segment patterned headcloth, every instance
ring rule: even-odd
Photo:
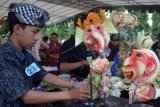
[[[20,23],[30,25],[41,27],[44,27],[45,26],[45,22],[47,22],[48,21],[50,17],[49,18],[49,13],[46,11],[34,5],[26,3],[12,3],[9,8],[8,19],[9,23],[17,22]]]

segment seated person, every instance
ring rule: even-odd
[[[87,77],[90,72],[90,68],[89,64],[87,60],[90,57],[92,57],[92,59],[96,59],[98,56],[105,57],[103,52],[104,52],[105,47],[107,47],[110,39],[110,37],[108,33],[105,28],[106,26],[103,25],[105,21],[105,14],[103,10],[101,8],[98,12],[98,14],[95,12],[82,13],[76,16],[75,21],[76,31],[74,36],[72,35],[70,39],[63,43],[60,49],[59,63],[59,67],[60,71],[69,71],[70,75],[71,73],[71,79],[72,77],[74,78],[78,81],[82,81],[83,80]],[[98,15],[100,15],[104,18],[99,18],[101,17]]]
[[[89,68],[88,61],[85,59],[89,56],[93,56],[93,57],[97,56],[97,53],[95,52],[91,52],[93,51],[88,50],[84,43],[82,43],[79,45],[75,47],[74,48],[75,44],[74,46],[75,42],[75,39],[73,35],[72,34],[71,38],[63,43],[60,49],[59,64],[60,71],[70,71],[71,77],[75,78],[77,81],[81,81],[85,79],[88,75],[90,71],[90,66]]]

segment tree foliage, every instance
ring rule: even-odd
[[[153,14],[152,18],[153,22],[152,29],[152,34],[154,38],[157,38],[158,33],[160,33],[160,14],[158,12],[154,11]]]
[[[8,24],[6,25],[1,26],[0,30],[0,34],[1,36],[8,33],[9,31],[9,29]]]
[[[73,34],[75,28],[74,27],[74,22],[71,20],[67,22],[65,22],[58,24],[45,28],[42,30],[42,34],[43,36],[47,36],[50,37],[53,32],[58,34],[60,40],[61,39],[66,39],[70,37],[71,35],[72,34]]]
[[[137,26],[133,29],[134,36],[135,35],[137,35],[137,32],[141,32],[143,30],[148,33],[151,33],[151,27],[149,25],[147,21],[148,21],[148,16],[147,11],[145,12],[141,12],[141,10],[135,11],[133,11],[135,10],[131,11],[131,13],[137,16],[138,20]]]

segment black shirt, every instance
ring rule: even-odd
[[[153,44],[152,49],[155,50],[159,50],[160,48],[160,41],[157,41],[157,42]]]
[[[111,50],[111,52],[109,56],[106,58],[110,61],[114,61],[114,56],[118,53],[119,49],[119,45],[115,45],[110,42],[108,46]]]
[[[83,42],[76,46],[76,47],[74,46],[75,42],[74,37],[71,37],[70,39],[63,43],[60,49],[59,64],[64,62],[71,63],[78,62],[84,60],[86,60],[88,56],[92,56],[93,59],[98,56],[98,53],[88,50],[84,43]],[[78,81],[80,81],[86,78],[87,78],[88,75],[90,71],[90,67],[86,65],[81,67],[70,71],[71,76],[75,77]]]

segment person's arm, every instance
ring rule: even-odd
[[[45,42],[44,42],[42,39],[40,44],[41,46],[42,47],[47,50],[49,49],[49,45]]]
[[[21,100],[26,104],[34,104],[47,103],[55,101],[62,100],[71,99],[71,96],[68,90],[68,92],[42,92],[31,90],[29,90],[25,95],[21,97]]]
[[[50,73],[48,73],[43,79],[44,81],[49,83],[52,84],[59,86],[68,88],[72,88],[72,83],[55,75]]]
[[[41,47],[42,47],[47,50],[49,49],[49,47],[48,43],[44,42],[42,38],[40,38],[41,42],[40,43]]]
[[[29,90],[26,94],[21,97],[21,100],[26,104],[39,104],[52,102],[62,100],[76,99],[83,100],[88,100],[86,99],[90,98],[89,92],[90,93],[88,88],[84,86],[82,87],[81,87],[74,89],[70,90],[72,91],[60,92],[40,92],[32,90]]]
[[[89,98],[89,90],[88,88],[83,86],[84,87],[77,88],[67,92],[38,92],[30,89],[30,84],[29,86],[28,80],[27,82],[19,71],[19,68],[12,66],[14,65],[16,60],[11,59],[7,59],[5,58],[9,58],[4,55],[3,57],[1,54],[0,59],[0,70],[2,75],[0,75],[0,82],[1,90],[3,93],[5,97],[5,101],[8,102],[13,102],[20,99],[26,104],[48,103],[50,102],[67,99],[77,99],[84,100]],[[45,80],[50,83],[61,86],[67,87],[71,87],[73,85],[68,81],[66,81],[55,76],[55,75],[47,73],[43,78]],[[59,83],[62,82],[64,83]],[[17,62],[16,63],[17,65]]]
[[[87,65],[88,65],[88,61],[87,60],[83,60],[83,61],[76,62],[74,63],[70,63],[64,62],[60,63],[59,67],[60,69],[60,71],[66,71],[73,70],[82,66]]]
[[[90,96],[89,88],[85,86],[81,86],[81,87],[70,90],[72,91],[58,92],[38,92],[33,90],[29,90],[25,95],[21,97],[22,101],[26,104],[31,104],[46,103],[62,100],[77,99],[82,100],[86,100],[91,97]],[[58,77],[53,74],[48,73],[43,79],[45,81],[52,84],[63,87],[72,88],[73,86],[71,85],[74,85],[70,82]]]
[[[59,55],[55,55],[49,54],[50,59],[51,58],[58,59],[59,57]]]
[[[33,90],[29,90],[26,94],[21,97],[21,98],[25,104],[32,104],[45,103],[57,101],[62,100],[74,99],[85,100],[89,98],[90,98],[89,92],[89,88],[85,86],[81,86],[81,87],[70,90],[72,91],[60,92],[38,92]],[[52,84],[63,87],[72,88],[73,88],[73,84],[70,82],[56,76],[56,75],[48,73],[43,79],[45,81]]]

